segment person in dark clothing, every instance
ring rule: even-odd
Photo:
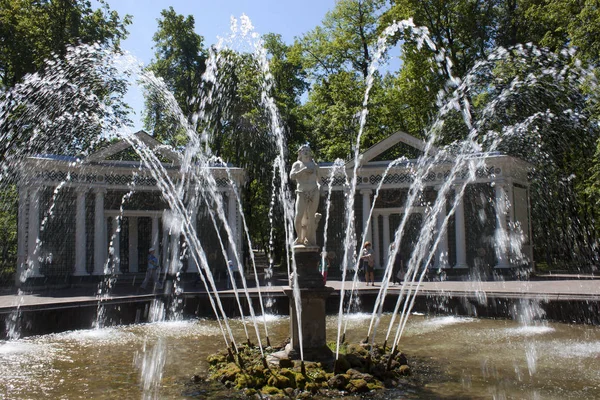
[[[371,244],[369,241],[365,242],[361,257],[361,260],[363,264],[363,270],[366,271],[365,280],[368,287],[369,283],[374,286],[374,264],[375,259]]]
[[[393,284],[401,284],[404,279],[403,261],[398,251],[393,261],[392,280]],[[390,251],[390,257],[394,257],[393,256],[394,245],[392,244]]]

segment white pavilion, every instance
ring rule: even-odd
[[[184,241],[179,234],[171,234],[172,215],[154,176],[133,154],[130,141],[121,140],[81,160],[67,156],[43,155],[27,158],[22,164],[19,190],[17,283],[22,272],[26,269],[28,278],[72,279],[107,275],[109,264],[116,274],[145,273],[149,248],[153,247],[163,266],[183,258],[182,270],[195,274],[198,267],[186,258]],[[476,178],[467,185],[463,199],[458,204],[436,250],[435,263],[426,267],[449,271],[466,277],[475,266],[489,274],[533,263],[528,175],[531,165],[513,157],[496,153],[473,157],[479,162]],[[407,210],[404,203],[413,180],[415,160],[400,162],[384,174],[391,162],[385,154],[395,146],[409,146],[420,151],[425,149],[425,142],[402,132],[398,132],[366,150],[360,157],[355,204],[357,239],[366,231],[366,240],[373,243],[377,269],[385,266],[396,229],[405,213],[410,213],[398,257],[407,264],[423,221],[452,167],[452,162],[438,162],[432,165],[422,187],[419,203]],[[245,180],[245,173],[241,168],[213,166],[211,172],[223,197],[229,225],[234,236],[234,246],[240,255],[242,246],[241,217],[229,178],[240,188]],[[332,265],[339,265],[343,247],[345,177],[335,174],[332,188],[326,250],[333,255]],[[217,236],[227,237],[221,226],[218,233],[205,206],[198,206],[191,217],[211,268],[222,271],[226,265]],[[159,156],[162,166],[172,181],[181,180],[180,156],[141,130],[135,137]],[[321,213],[325,216],[325,206],[332,164],[321,163]],[[505,237],[520,236],[519,256],[514,255],[510,246],[498,247],[498,234]],[[376,189],[383,178],[383,183],[374,205],[372,219],[368,219]],[[322,218],[317,233],[323,246],[325,218]],[[349,161],[344,167],[348,176],[353,172],[354,163]],[[442,212],[437,219],[438,230],[446,217]],[[228,258],[235,252],[231,245],[226,245]],[[451,184],[460,185],[463,174]],[[446,213],[451,209],[448,201]]]
[[[69,156],[41,155],[25,159],[20,168],[18,221],[17,282],[24,269],[28,269],[27,278],[63,278],[107,275],[109,261],[113,263],[110,268],[117,274],[145,272],[149,247],[153,247],[162,265],[180,258],[177,252],[184,251],[184,246],[172,244],[183,243],[179,234],[171,234],[172,215],[152,172],[135,156],[129,141],[121,140],[81,160]],[[223,166],[213,166],[211,172],[223,197],[228,221],[234,234],[236,248],[241,249],[240,214],[230,181],[230,176],[240,188],[245,178],[243,169]],[[193,211],[192,221],[202,242],[206,244],[207,260],[216,267],[225,265],[217,240],[216,231],[204,206]],[[180,156],[143,131],[134,134],[137,139],[159,156],[162,166],[172,181],[177,183],[181,178]],[[184,270],[197,271],[197,266],[183,265]],[[233,249],[227,248],[228,253],[232,255]],[[192,264],[186,260],[183,264]]]
[[[533,263],[528,173],[532,169],[529,164],[519,159],[498,153],[473,155],[472,160],[478,164],[476,179],[468,182],[463,199],[458,203],[436,250],[435,262],[427,266],[431,269],[449,271],[456,275],[467,276],[474,267],[478,267],[489,275]],[[385,267],[396,230],[404,214],[409,213],[404,236],[400,244],[399,255],[403,264],[407,264],[420,231],[424,217],[437,197],[437,192],[446,182],[453,164],[449,161],[432,164],[424,181],[419,203],[407,210],[405,204],[409,188],[414,181],[416,160],[407,160],[395,165],[384,175],[391,161],[385,157],[393,146],[408,146],[422,153],[426,148],[425,142],[403,132],[397,132],[363,152],[360,157],[355,202],[355,223],[359,245],[362,234],[366,231],[366,240],[373,244],[376,268]],[[352,160],[345,165],[346,178],[338,173],[333,178],[327,250],[334,255],[343,254],[343,244],[334,238],[340,238],[345,224],[341,211],[344,207],[344,182],[352,176],[354,164]],[[329,164],[321,164],[322,193],[325,197],[333,166]],[[497,246],[500,239],[518,238],[518,251],[508,245]],[[440,229],[451,207],[449,199],[445,213],[438,214],[436,230]],[[372,217],[368,218],[378,185],[384,179],[374,206]],[[464,172],[451,184],[458,186],[465,180]],[[334,257],[333,265],[342,263],[338,257]],[[323,227],[321,222],[319,237],[323,237]],[[320,212],[325,214],[325,207],[321,203]],[[429,152],[438,152],[433,148]]]

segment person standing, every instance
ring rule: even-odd
[[[145,290],[149,283],[152,279],[154,287],[159,286],[160,288],[159,279],[159,263],[157,258],[154,254],[155,250],[152,246],[149,250],[148,259],[147,269],[146,273],[145,278],[141,286],[141,288]]]
[[[393,262],[392,279],[394,284],[401,284],[404,278],[403,262],[401,256],[399,252],[397,252]],[[394,242],[390,247],[390,251],[389,252],[391,258],[394,252]]]
[[[227,289],[232,289],[234,281],[236,284],[235,286],[237,287],[237,276],[236,276],[239,272],[239,268],[234,264],[232,260],[228,260],[228,265],[229,275],[227,283]]]
[[[374,255],[371,243],[367,241],[364,245],[362,253],[361,258],[363,265],[363,269],[366,271],[365,276],[365,280],[368,286],[370,282],[373,287],[374,285]]]

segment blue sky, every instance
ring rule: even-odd
[[[273,32],[281,34],[286,43],[292,43],[294,38],[307,32],[319,25],[326,13],[334,7],[336,0],[306,0],[302,1],[278,0],[174,0],[167,1],[150,0],[106,0],[111,9],[116,11],[122,16],[129,13],[133,18],[133,22],[128,28],[130,35],[122,44],[122,48],[132,54],[144,64],[149,64],[154,54],[152,38],[157,28],[157,21],[162,10],[172,6],[178,14],[194,16],[197,33],[203,36],[205,47],[217,42],[217,36],[228,36],[231,16],[238,18],[245,13],[252,22],[257,33],[262,34]],[[143,105],[143,100],[139,93],[130,93],[125,100],[135,109],[137,115],[133,118],[136,130],[142,128],[139,118]]]

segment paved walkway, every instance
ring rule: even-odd
[[[418,296],[478,297],[485,296],[489,298],[529,298],[547,300],[577,300],[600,301],[600,280],[594,279],[556,279],[552,280],[518,281],[465,282],[461,281],[429,282],[423,282],[420,286]],[[97,304],[96,287],[89,287],[49,290],[27,293],[20,295],[13,293],[0,295],[0,313],[6,313],[11,311],[18,305],[25,309],[51,309],[86,306]],[[149,293],[137,293],[137,286],[117,286],[110,295],[103,299],[108,303],[145,301],[161,292]],[[377,294],[380,287],[380,282],[373,286],[367,286],[361,282],[357,288],[363,294]],[[286,296],[283,292],[284,286],[260,287],[263,293],[267,292],[274,296]],[[184,296],[194,296],[201,295],[205,291],[190,284],[184,291]],[[341,281],[328,281],[327,285],[333,287],[338,294],[342,285]],[[401,285],[390,285],[390,294],[396,294],[400,289]],[[232,290],[221,290],[222,296],[228,297],[233,295]],[[249,288],[251,294],[256,295],[258,288]],[[345,290],[349,290],[352,282],[345,282]],[[417,284],[409,284],[406,288],[415,288]]]

